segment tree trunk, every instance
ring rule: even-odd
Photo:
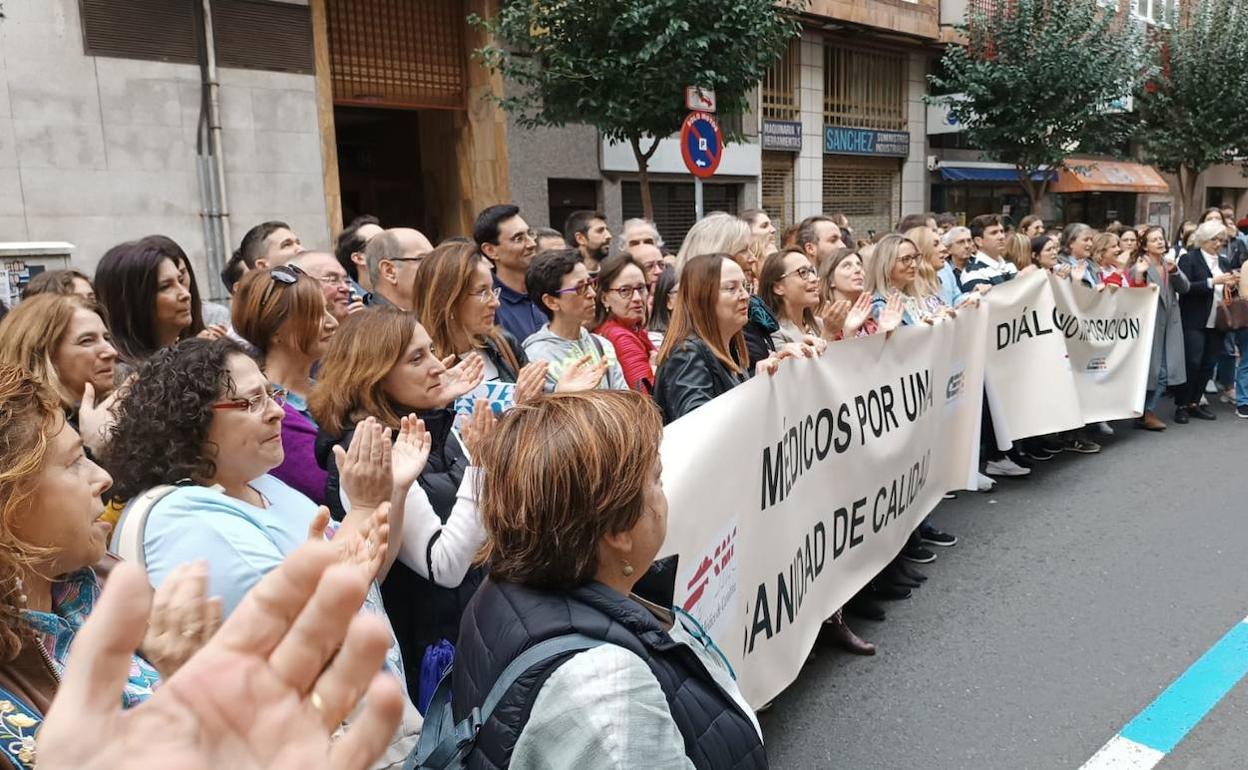
[[[638,177],[643,214],[644,219],[654,222],[653,202],[649,185],[648,162],[655,152],[659,142],[658,138],[653,139],[650,148],[644,152],[641,148],[641,141],[640,136],[630,136],[629,140],[638,166]]]
[[[1195,200],[1197,183],[1199,172],[1184,163],[1178,168],[1180,213],[1175,219],[1176,224],[1192,217],[1200,209]]]

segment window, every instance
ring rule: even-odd
[[[650,188],[654,209],[654,218],[666,248],[676,251],[695,221],[694,186],[691,182],[652,182]],[[740,184],[720,184],[707,182],[703,186],[704,212],[722,211],[734,214],[739,213]],[[622,185],[622,211],[624,219],[643,217],[639,182],[625,181]]]
[[[846,46],[825,44],[824,118],[826,124],[883,130],[904,131],[907,126],[907,105],[906,58],[904,54],[878,50],[868,52]]]
[[[563,232],[564,226],[569,216],[574,212],[580,210],[599,210],[598,182],[594,180],[582,180],[549,178],[547,183],[549,218],[550,227]]]
[[[465,18],[461,0],[325,0],[326,6],[334,102],[338,105],[466,110],[467,66],[468,57],[465,40]]]
[[[1177,11],[1177,0],[1131,0],[1133,14],[1154,23],[1168,23],[1175,18]]]
[[[761,190],[761,207],[767,212],[778,231],[782,231],[794,222],[794,157],[793,153],[773,152],[764,152],[762,156]]]
[[[763,78],[760,90],[761,112],[764,119],[793,121],[799,120],[800,106],[798,92],[800,80],[800,38],[793,38],[780,58],[775,62]]]
[[[200,23],[198,3],[191,0],[81,0],[80,7],[85,55],[163,61],[193,64],[199,62],[203,34]],[[214,0],[212,8],[215,51],[219,66],[249,69],[287,71],[311,74],[314,68],[310,11],[308,7],[274,0]]]
[[[850,220],[852,228],[858,237],[870,237],[866,234],[873,229],[877,234],[890,231],[900,218],[900,162],[895,159],[871,158],[851,158],[843,156],[825,156],[823,171],[823,211],[843,211]]]

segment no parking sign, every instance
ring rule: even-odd
[[[681,130],[681,153],[688,170],[698,178],[708,178],[714,175],[721,161],[723,152],[723,139],[720,127],[714,116],[705,112],[691,112],[683,122]]]

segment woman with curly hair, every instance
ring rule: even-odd
[[[312,370],[325,352],[339,322],[329,311],[319,282],[294,265],[248,271],[237,285],[233,303],[233,326],[239,336],[251,344],[260,356],[262,371],[283,397],[282,443],[285,458],[271,473],[318,504],[325,504],[326,473],[317,463],[314,450],[318,427],[306,403],[313,385]]]
[[[92,451],[97,451],[105,439],[102,432],[109,421],[106,402],[96,405],[113,391],[114,367],[117,356],[101,308],[74,295],[47,293],[26,299],[0,323],[0,362],[22,367],[51,389],[59,398],[71,427],[82,432],[84,441]]]
[[[110,525],[100,520],[104,507],[101,496],[110,486],[110,476],[84,454],[82,441],[64,417],[60,400],[46,385],[22,368],[0,363],[0,420],[6,439],[0,443],[0,714],[0,767],[34,768],[36,733],[56,693],[74,638],[98,600],[102,583],[96,571],[116,563],[105,555]],[[215,631],[220,608],[205,599],[206,576],[200,568],[178,569],[154,606],[161,609],[172,595],[180,606],[173,634],[164,632],[175,619],[163,609],[154,612],[140,654],[132,657],[121,700],[127,708],[147,700],[160,677],[170,675]]]

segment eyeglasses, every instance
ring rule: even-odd
[[[334,286],[347,285],[347,276],[343,274],[329,274],[318,277],[323,284]]]
[[[780,278],[782,280],[790,276],[795,274],[803,280],[809,280],[818,276],[816,269],[808,265],[805,265],[782,274]]]
[[[281,408],[286,402],[284,391],[271,385],[260,394],[246,398],[241,398],[223,401],[212,404],[213,410],[246,410],[248,414],[262,414],[270,400]]]
[[[898,262],[903,265],[912,265],[917,264],[918,259],[916,255],[910,255],[902,257],[898,257]]]
[[[302,269],[295,265],[282,265],[270,269],[269,274],[271,281],[262,296],[261,303],[262,307],[266,303],[275,285],[279,283],[285,285],[293,285],[297,283],[299,276],[307,275]]]
[[[633,296],[638,294],[643,298],[649,295],[649,290],[647,286],[643,284],[629,286],[622,286],[605,290],[605,292],[616,295],[622,300],[630,300]]]
[[[491,299],[498,300],[501,294],[501,287],[494,287],[492,288],[487,288],[474,292],[469,293],[467,296],[474,297],[479,300],[482,304],[488,304]]]
[[[734,296],[743,292],[747,297],[750,293],[748,286],[743,282],[734,281],[725,284],[721,284],[720,289],[721,293]]]
[[[598,277],[594,276],[586,280],[575,285],[575,286],[555,291],[554,294],[558,296],[562,296],[574,292],[582,296],[587,296],[590,290],[596,288],[598,281]]]

